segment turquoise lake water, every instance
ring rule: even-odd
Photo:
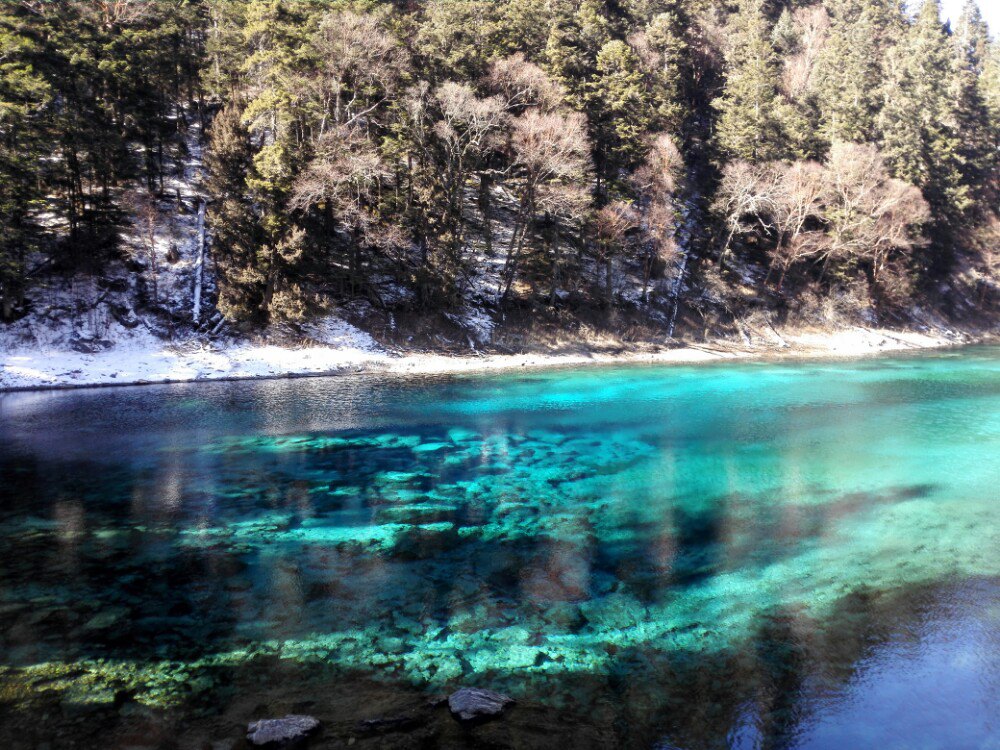
[[[322,747],[346,741],[355,722],[389,710],[466,685],[503,690],[518,699],[502,741],[513,747],[549,746],[562,735],[575,747],[738,748],[1000,748],[1000,347],[857,361],[588,369],[408,380],[353,377],[0,395],[0,738],[5,746],[91,747],[95,735],[124,748],[128,734],[181,721],[187,730],[221,736],[249,716],[307,704],[327,725]],[[422,717],[418,723],[443,745],[478,741]],[[402,732],[357,740],[402,745]]]

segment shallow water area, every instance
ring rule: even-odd
[[[251,719],[296,710],[318,715],[326,727],[314,745],[551,747],[557,735],[578,747],[730,748],[1000,748],[1000,347],[852,361],[586,369],[417,379],[349,377],[0,395],[0,742],[10,747],[185,747],[235,737]],[[506,718],[475,729],[460,729],[430,698],[464,685],[504,690],[519,701]],[[406,717],[372,727],[362,721]]]

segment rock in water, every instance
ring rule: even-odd
[[[448,701],[449,708],[452,714],[462,721],[469,721],[480,720],[501,715],[506,707],[515,702],[510,697],[488,690],[473,688],[462,688],[449,696]]]
[[[250,723],[247,730],[247,737],[249,744],[253,747],[278,748],[294,748],[300,746],[306,738],[320,727],[320,722],[313,717],[302,715],[289,715],[278,719],[265,719]]]

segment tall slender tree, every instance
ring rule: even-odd
[[[753,161],[761,161],[782,157],[786,150],[778,114],[782,101],[779,89],[779,64],[763,0],[741,0],[738,13],[731,20],[733,35],[726,57],[726,80],[722,94],[713,104],[719,112],[717,135],[719,143],[728,155]]]
[[[890,51],[887,63],[887,78],[883,93],[883,106],[879,123],[883,152],[894,175],[921,188],[938,217],[940,226],[954,225],[972,205],[970,185],[964,170],[960,126],[952,85],[954,80],[954,57],[951,44],[941,20],[941,8],[938,0],[924,0],[915,21],[899,44]]]

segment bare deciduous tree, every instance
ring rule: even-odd
[[[533,107],[546,111],[556,110],[564,103],[566,94],[563,88],[555,82],[539,66],[527,61],[522,53],[518,53],[513,56],[496,61],[492,66],[487,77],[487,85],[501,97],[507,110],[513,112],[518,112]]]
[[[398,90],[399,83],[408,66],[408,56],[396,39],[383,27],[375,15],[344,11],[328,13],[322,20],[313,40],[313,47],[319,59],[317,77],[310,82],[316,96],[322,104],[323,114],[316,137],[321,137],[331,125],[351,125],[371,115]]]
[[[725,168],[716,207],[725,218],[729,231],[722,255],[727,251],[734,236],[759,228],[766,234],[775,238],[771,269],[780,268],[779,290],[789,269],[808,258],[822,260],[825,268],[832,262],[864,262],[870,268],[872,281],[877,284],[894,251],[908,250],[920,241],[920,228],[929,218],[931,211],[918,188],[890,177],[883,158],[875,146],[835,142],[824,165],[810,162],[752,164],[736,161]]]
[[[393,175],[383,162],[374,144],[356,128],[343,125],[326,133],[318,142],[315,156],[294,184],[289,207],[295,210],[318,208],[326,213],[330,220],[347,231],[351,239],[348,258],[348,272],[352,287],[357,286],[361,270],[363,250],[373,248],[390,249],[401,245],[401,237],[382,221],[378,209],[381,191]]]
[[[537,214],[543,212],[557,218],[572,218],[580,216],[585,210],[590,200],[587,188],[592,170],[591,155],[585,117],[580,113],[542,112],[530,109],[513,121],[511,139],[513,169],[520,188],[520,199],[503,273],[501,299],[505,300],[516,277],[520,258],[527,236]]]
[[[480,168],[491,152],[502,145],[499,136],[507,120],[504,104],[499,96],[479,97],[469,84],[447,82],[433,90],[425,83],[412,88],[406,101],[409,118],[408,126],[411,143],[423,164],[428,168],[427,177],[434,202],[442,207],[440,239],[447,251],[446,257],[439,259],[454,268],[445,269],[452,275],[462,263],[461,255],[465,240],[464,191],[471,178]]]
[[[102,25],[109,29],[138,22],[149,16],[151,12],[155,7],[155,0],[97,0],[92,7],[101,20]]]
[[[784,93],[793,100],[798,100],[814,88],[818,61],[829,36],[830,24],[830,17],[825,7],[820,4],[798,9],[793,14],[794,25],[797,32],[797,43],[795,51],[785,59],[781,83]]]
[[[159,299],[158,290],[158,263],[156,246],[157,232],[161,217],[160,209],[155,196],[146,191],[136,189],[128,192],[125,197],[124,202],[132,214],[142,254],[147,262],[151,288],[151,296],[154,304],[158,303]]]
[[[642,299],[646,300],[654,265],[658,263],[665,265],[671,262],[677,254],[676,235],[678,222],[677,187],[682,175],[683,159],[673,140],[667,134],[660,134],[655,137],[647,158],[633,176],[632,182],[641,196],[640,205],[646,252],[644,260],[644,273]]]
[[[599,258],[604,270],[604,292],[605,304],[609,309],[613,303],[614,283],[614,272],[613,265],[615,256],[623,251],[628,240],[628,236],[640,227],[640,215],[632,205],[624,201],[614,201],[598,211],[594,220],[595,232],[600,253]]]
[[[829,259],[855,258],[870,261],[873,280],[877,283],[892,250],[909,250],[920,240],[919,227],[930,219],[930,210],[919,189],[889,176],[884,160],[876,146],[839,142],[832,145],[824,174],[823,200],[827,242],[822,252]]]
[[[750,232],[758,225],[766,234],[773,230],[770,220],[773,211],[781,175],[774,163],[755,164],[742,160],[734,160],[725,167],[713,207],[715,211],[724,217],[728,235],[719,254],[718,264],[722,266],[736,236]]]
[[[773,165],[778,180],[774,183],[770,202],[772,227],[777,239],[768,275],[768,279],[777,266],[781,271],[778,288],[782,288],[787,271],[796,263],[820,252],[823,241],[823,232],[818,230],[806,231],[810,220],[820,220],[822,215],[821,201],[824,171],[820,164],[810,161],[801,161],[788,164]]]

